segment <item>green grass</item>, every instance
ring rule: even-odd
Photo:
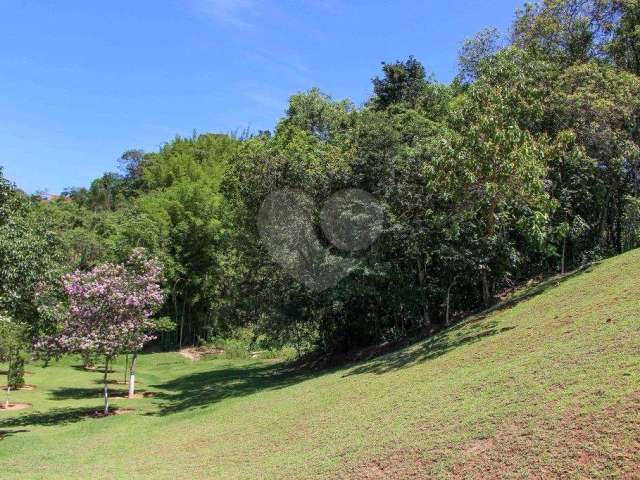
[[[0,443],[1,479],[138,478],[465,478],[637,478],[640,467],[640,251],[634,251],[575,275],[534,288],[492,312],[471,319],[431,339],[366,362],[326,372],[285,372],[277,363],[251,360],[208,359],[193,363],[176,354],[146,354],[139,360],[140,389],[157,393],[155,397],[138,400],[113,400],[116,407],[135,407],[135,413],[99,419],[86,418],[86,409],[100,407],[100,374],[77,370],[78,360],[70,358],[46,368],[31,364],[27,368],[35,373],[26,380],[39,388],[15,393],[13,401],[33,403],[33,408],[20,412],[0,412],[0,430],[6,432]],[[122,365],[116,363],[114,379],[121,379]]]

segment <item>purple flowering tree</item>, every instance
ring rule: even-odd
[[[160,285],[162,278],[162,271],[158,262],[145,256],[143,249],[135,249],[125,264],[106,264],[98,266],[87,272],[76,271],[63,279],[65,291],[69,301],[69,311],[60,331],[56,334],[43,339],[36,344],[36,349],[45,351],[51,355],[60,355],[64,353],[97,354],[105,357],[104,376],[104,415],[108,414],[109,406],[107,377],[110,364],[117,354],[140,351],[144,344],[155,338],[152,334],[153,324],[150,318],[163,303],[163,293]],[[133,386],[134,379],[130,379],[130,385]]]

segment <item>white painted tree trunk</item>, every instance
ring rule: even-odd
[[[137,352],[134,352],[132,355],[130,370],[129,385],[129,390],[128,394],[129,398],[134,398],[135,394],[135,370],[137,358]]]
[[[135,394],[135,374],[131,374],[130,376],[129,383],[129,390],[128,394],[129,398],[133,398]]]
[[[104,415],[108,415],[109,411],[108,388],[108,379],[109,361],[108,357],[105,358],[104,375],[103,379],[104,383]]]
[[[10,400],[10,389],[11,391],[10,383],[10,379],[12,366],[11,357],[9,357],[8,369],[7,374],[7,390],[5,404],[5,408],[7,409],[9,408]]]

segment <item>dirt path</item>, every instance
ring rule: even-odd
[[[189,348],[184,348],[179,351],[180,355],[193,361],[197,361],[206,355],[220,355],[224,354],[224,350],[216,348],[211,347],[187,347]]]

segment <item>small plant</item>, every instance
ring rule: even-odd
[[[81,353],[82,360],[83,364],[83,368],[88,369],[95,369],[98,358],[98,356],[95,352],[87,351],[86,351]]]
[[[15,357],[11,363],[10,361],[10,367],[8,371],[7,378],[7,384],[11,389],[16,390],[21,388],[25,386],[24,372],[24,368],[25,360],[24,355],[18,353]]]
[[[24,325],[10,318],[0,315],[0,361],[4,361],[8,362],[6,396],[5,405],[9,407],[10,390],[24,387],[24,363],[26,359],[25,355],[22,351],[25,347],[26,329]]]

